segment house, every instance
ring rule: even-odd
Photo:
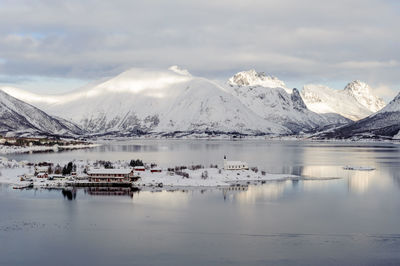
[[[79,173],[81,174],[77,174],[76,176],[72,177],[77,180],[88,180],[88,175],[84,173]]]
[[[159,173],[163,171],[159,168],[153,168],[149,171],[152,173]]]
[[[123,182],[129,182],[134,177],[133,170],[132,168],[108,169],[103,168],[105,169],[89,169],[87,173],[89,182],[114,182],[118,183]]]
[[[145,167],[143,166],[135,166],[134,169],[134,171],[145,171]]]
[[[246,162],[238,161],[228,161],[226,158],[226,156],[224,156],[224,170],[248,170],[249,168],[247,163]]]
[[[36,177],[39,178],[48,178],[48,174],[46,173],[38,173]]]
[[[44,174],[42,173],[47,173],[49,168],[48,166],[35,166],[35,175]]]
[[[54,174],[54,175],[49,176],[49,178],[52,177],[54,179],[65,179],[65,176],[61,175]]]

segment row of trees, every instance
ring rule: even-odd
[[[61,175],[59,174],[65,175],[69,175],[73,172],[76,172],[77,168],[77,166],[71,162],[70,162],[62,167],[58,164],[54,167],[53,168],[50,164],[48,168],[48,174],[54,174]]]
[[[136,159],[138,160],[131,160],[129,165],[132,167],[140,166],[144,166],[144,162],[143,164],[142,160]]]

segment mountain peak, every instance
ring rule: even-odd
[[[267,75],[263,72],[257,72],[256,70],[252,69],[251,70],[239,72],[237,73],[232,77],[228,80],[228,84],[232,86],[258,86],[274,88],[283,88],[288,91],[284,82],[280,80],[276,77]]]
[[[346,91],[352,92],[355,93],[366,93],[370,94],[371,93],[371,89],[368,84],[359,80],[355,80],[349,83],[348,83],[344,89]]]
[[[363,82],[359,80],[356,80],[351,82],[345,87],[343,91],[344,93],[353,97],[362,105],[373,112],[376,112],[382,109],[386,105],[384,101],[380,98],[374,95],[370,86],[364,82]]]

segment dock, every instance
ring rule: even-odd
[[[86,181],[88,182],[67,182],[66,184],[67,186],[76,187],[132,187],[134,183],[130,182],[92,182]]]

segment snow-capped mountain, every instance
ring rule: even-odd
[[[366,83],[359,81],[353,81],[346,86],[343,90],[335,90],[326,86],[320,85],[305,85],[301,93],[302,98],[309,109],[317,113],[336,113],[355,121],[362,119],[382,109],[385,105],[383,100],[373,94],[371,88]]]
[[[270,121],[290,129],[292,133],[304,132],[318,129],[332,125],[342,125],[348,123],[349,120],[337,114],[318,114],[311,111],[307,108],[297,89],[293,89],[290,94],[281,86],[274,86],[285,84],[282,82],[277,82],[275,85],[270,82],[259,82],[255,81],[256,77],[266,78],[265,74],[261,73],[254,73],[252,69],[251,71],[241,72],[229,79],[228,84],[231,93],[247,107],[255,113],[267,121]],[[278,79],[274,78],[274,81],[279,81]],[[272,85],[275,87],[267,87]],[[250,80],[253,82],[248,82]]]
[[[250,87],[258,86],[270,88],[280,88],[284,89],[288,93],[292,93],[291,89],[287,88],[285,83],[276,77],[267,75],[263,72],[257,72],[253,69],[250,70],[239,72],[232,77],[228,80],[228,84],[232,86],[252,86]]]
[[[0,90],[0,133],[4,134],[11,132],[17,135],[28,134],[41,134],[66,135],[73,135],[82,133],[78,127],[71,123],[50,116],[44,112],[33,106],[15,98]]]
[[[371,87],[367,84],[361,81],[357,80],[356,81],[350,82],[344,89],[344,93],[350,96],[355,98],[359,104],[360,103],[363,106],[369,110],[374,113],[380,110],[386,106],[385,102],[380,98],[373,94]]]
[[[228,133],[237,132],[247,134],[289,134],[290,130],[282,126],[266,121],[255,114],[232,95],[219,85],[207,79],[191,76],[188,72],[175,67],[173,67],[165,71],[157,71],[138,69],[132,69],[106,81],[68,94],[54,96],[28,95],[19,90],[8,90],[13,93],[52,114],[77,123],[85,130],[93,134],[107,134],[130,135],[145,133],[153,133],[168,134],[176,132],[203,132],[207,131]]]
[[[383,137],[397,139],[400,133],[400,92],[386,107],[374,114],[373,114],[368,117],[356,122],[350,123],[350,124],[336,129],[330,132],[323,133],[319,136],[331,138],[366,138],[379,138]]]
[[[315,94],[315,98],[327,100],[331,93],[339,93],[339,104],[344,104],[341,108],[347,108],[346,103],[358,107],[352,113],[357,114],[376,105],[372,97],[363,97],[366,86],[359,86],[359,83],[350,84],[341,93],[325,88],[328,92],[324,94],[319,90],[305,90],[301,95],[297,89],[290,90],[278,79],[253,70],[236,73],[225,85],[204,78],[192,76],[188,71],[175,66],[165,70],[131,69],[120,74],[115,77],[98,82],[69,93],[57,95],[41,95],[14,88],[2,88],[2,90],[47,112],[67,130],[78,132],[80,127],[86,135],[104,135],[129,136],[141,134],[152,134],[165,135],[201,133],[238,133],[254,135],[263,134],[285,135],[306,132],[314,132],[346,124],[351,121],[329,109],[321,115],[308,109],[303,97]],[[43,130],[49,128],[49,133],[61,132],[63,128],[54,130],[51,126],[43,126]],[[42,130],[40,123],[33,125]]]

